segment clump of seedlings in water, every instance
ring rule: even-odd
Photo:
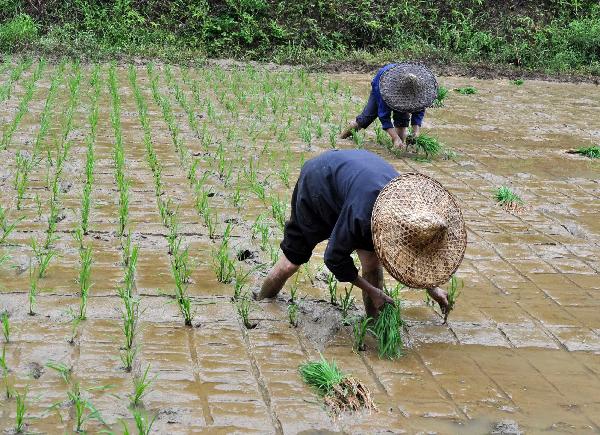
[[[251,323],[249,317],[252,302],[248,294],[246,294],[237,300],[235,304],[237,312],[241,319],[243,324],[246,329],[253,329],[258,325],[255,323]]]
[[[153,382],[155,378],[149,379],[148,374],[150,368],[149,364],[142,375],[134,377],[134,391],[130,398],[130,403],[132,408],[138,407],[142,404],[142,400],[144,396],[148,393],[148,389]]]
[[[505,210],[511,212],[517,212],[521,210],[524,203],[520,196],[515,193],[509,188],[505,186],[500,186],[495,192],[494,196],[497,203],[500,206]]]
[[[56,251],[50,248],[45,248],[39,245],[38,244],[35,238],[32,238],[30,244],[34,254],[37,264],[38,278],[42,278],[45,277],[48,268],[51,260],[56,255]]]
[[[34,310],[37,299],[37,296],[39,292],[38,283],[39,277],[39,273],[36,267],[32,266],[32,262],[30,259],[29,272],[29,291],[28,295],[29,309],[29,315],[32,316],[36,314]]]
[[[298,306],[295,302],[291,302],[287,307],[288,319],[291,326],[296,327],[298,326],[298,318],[299,310]]]
[[[93,260],[91,246],[86,248],[80,249],[80,271],[79,276],[80,298],[80,302],[79,311],[77,316],[79,320],[85,320],[86,318],[87,303],[90,289],[92,285],[90,277],[91,275],[91,267]]]
[[[465,87],[459,87],[454,89],[454,91],[462,95],[472,95],[477,93],[477,89],[471,86],[467,86]]]
[[[442,145],[437,138],[425,134],[421,134],[414,138],[413,141],[415,148],[418,153],[421,152],[424,154],[426,159],[429,159],[436,156],[440,153],[442,149]]]
[[[445,106],[444,105],[444,101],[448,94],[448,88],[447,88],[443,86],[439,86],[437,91],[437,95],[435,100],[433,101],[432,106],[433,107],[437,108]]]
[[[359,351],[365,351],[365,341],[366,333],[368,332],[370,324],[372,320],[372,317],[363,316],[355,318],[353,325],[353,349],[358,352]]]
[[[15,426],[15,433],[22,433],[25,428],[26,401],[27,395],[27,389],[21,393],[15,392],[16,407]]]
[[[573,154],[577,154],[582,155],[591,159],[599,159],[600,157],[600,146],[596,145],[592,145],[592,146],[585,147],[581,147],[577,149],[572,150],[568,150],[567,153]]]
[[[133,416],[138,435],[148,435],[151,433],[152,427],[158,415],[156,413],[151,419],[145,412],[138,408],[133,408],[131,411]],[[126,423],[121,419],[121,423],[123,427],[123,435],[130,435],[130,432]]]
[[[6,399],[10,399],[12,397],[13,393],[12,389],[10,385],[9,374],[9,370],[7,361],[6,356],[6,346],[3,346],[2,351],[2,355],[0,358],[0,368],[2,369],[2,373],[3,381],[5,389],[5,395]]]
[[[0,231],[1,229],[0,238],[0,245],[4,244],[10,235],[16,227],[16,225],[24,218],[22,217],[12,222],[9,222],[6,210],[0,205]]]
[[[193,317],[192,303],[187,291],[190,282],[191,272],[189,261],[188,247],[184,249],[178,248],[171,258],[171,270],[175,282],[176,294],[176,301],[184,320],[185,326],[191,326]]]
[[[462,289],[464,288],[464,284],[463,280],[459,279],[454,275],[452,275],[448,289],[448,308],[444,316],[444,323],[447,323],[448,316],[450,312],[454,309],[456,302],[461,293]]]
[[[223,234],[220,246],[217,250],[213,250],[213,270],[214,270],[218,281],[222,283],[231,283],[236,274],[235,262],[230,253],[228,244],[232,229],[231,224],[228,224]]]
[[[300,375],[304,382],[313,388],[322,398],[325,405],[336,415],[346,411],[357,411],[362,409],[378,411],[367,387],[354,377],[345,374],[339,369],[334,361],[329,362],[322,355],[320,361],[310,362],[306,362],[299,367]]]
[[[516,79],[512,80],[512,84],[517,85],[515,86],[520,86],[524,84],[524,80],[519,78],[520,79]]]
[[[395,288],[391,290],[385,289],[386,294],[394,300],[394,304],[386,303],[381,310],[372,330],[378,342],[378,353],[380,358],[393,359],[402,356],[403,343],[401,333],[401,329],[404,323],[401,314],[401,303],[399,295],[400,285]]]

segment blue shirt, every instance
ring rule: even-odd
[[[340,282],[352,282],[357,278],[358,272],[351,257],[352,252],[357,249],[374,251],[371,229],[371,216],[375,201],[383,187],[400,174],[390,164],[378,156],[365,150],[336,150],[326,152],[317,157],[306,162],[301,171],[297,186],[296,213],[298,223],[305,237],[315,244],[328,238],[329,240],[324,257],[325,264]]]
[[[379,86],[381,77],[384,72],[393,67],[397,65],[393,63],[392,64],[388,64],[379,69],[372,81],[372,90],[376,98],[378,107],[378,116],[382,125],[382,129],[386,130],[393,127],[392,123],[391,118],[392,109],[386,104],[381,95]]]

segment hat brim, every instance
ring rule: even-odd
[[[438,86],[435,76],[424,64],[409,62],[404,62],[391,67],[382,74],[379,86],[381,95],[385,103],[395,111],[402,112],[416,112],[431,106],[436,98]],[[417,79],[416,83],[409,83],[405,78],[410,74],[414,75]]]
[[[408,173],[395,178],[382,189],[374,205],[372,216],[372,235],[376,254],[386,269],[395,279],[409,287],[416,288],[432,288],[447,282],[457,269],[462,261],[466,249],[467,235],[462,213],[454,196],[435,180],[423,174],[417,173]],[[408,221],[408,216],[421,211],[436,214],[447,223],[447,230],[441,239],[429,246],[415,247],[410,227],[402,224]]]

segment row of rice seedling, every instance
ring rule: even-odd
[[[139,87],[137,83],[137,75],[134,66],[129,66],[129,79],[134,95],[138,112],[138,116],[144,133],[144,143],[146,150],[146,157],[154,178],[155,194],[162,222],[168,231],[167,239],[169,250],[171,270],[175,286],[175,298],[186,325],[191,327],[194,314],[191,299],[188,293],[188,289],[191,279],[191,262],[189,258],[188,249],[182,247],[183,236],[179,234],[177,215],[169,199],[165,199],[162,178],[162,168],[154,149],[147,105]],[[155,88],[154,93],[159,91]]]
[[[13,136],[22,119],[29,111],[29,104],[32,100],[36,85],[37,82],[41,76],[45,68],[46,64],[45,60],[42,57],[39,61],[32,75],[24,85],[24,93],[19,104],[15,115],[12,121],[8,124],[4,128],[0,142],[0,150],[6,149],[10,143]]]
[[[90,131],[86,138],[86,151],[85,178],[82,196],[81,213],[81,222],[80,227],[83,235],[87,235],[89,228],[89,218],[91,206],[91,196],[94,180],[95,155],[94,150],[97,134],[97,130],[99,107],[99,98],[101,90],[100,73],[100,67],[97,65],[93,68],[90,80],[90,85],[92,86],[91,97],[91,108],[88,116],[88,120],[90,127]]]
[[[125,155],[121,122],[120,96],[116,74],[116,64],[112,63],[109,68],[109,90],[111,97],[111,123],[113,127],[114,137],[113,159],[115,167],[115,178],[119,194],[118,208],[119,216],[118,236],[123,239],[128,224],[129,206],[129,189],[130,183],[125,174]]]
[[[10,75],[4,84],[0,88],[0,103],[10,98],[15,85],[19,80],[24,72],[30,68],[33,62],[33,59],[29,57],[25,57],[12,69]]]

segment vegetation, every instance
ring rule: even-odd
[[[569,151],[572,153],[579,154],[592,159],[599,159],[600,157],[600,146],[596,145],[591,145],[593,146],[585,147],[581,147],[573,151]]]
[[[471,86],[465,86],[467,87],[463,87],[455,88],[454,91],[462,95],[472,95],[477,93],[477,89]]]
[[[381,310],[372,330],[378,341],[378,352],[380,358],[394,359],[402,356],[402,351],[403,343],[401,333],[401,329],[404,323],[401,314],[401,303],[399,293],[401,286],[398,286],[391,290],[385,289],[387,294],[394,300],[394,304],[386,304]]]
[[[353,325],[353,336],[354,340],[353,345],[353,349],[356,351],[365,351],[365,339],[368,328],[373,318],[364,316],[355,319]]]
[[[336,59],[365,60],[373,64],[396,58],[436,57],[443,61],[486,62],[553,71],[577,70],[598,73],[600,66],[597,55],[600,26],[600,5],[594,0],[556,0],[517,2],[513,0],[499,4],[475,0],[467,0],[406,2],[396,8],[382,3],[362,1],[350,7],[340,0],[314,4],[304,1],[247,0],[232,2],[216,2],[183,0],[167,5],[157,2],[48,1],[40,7],[37,3],[21,0],[4,0],[0,14],[0,50],[7,52],[29,48],[50,53],[84,54],[93,57],[121,54],[159,56],[180,59],[202,56],[272,60],[279,62],[311,62]],[[380,53],[376,58],[370,53]]]
[[[432,107],[443,107],[444,105],[444,101],[446,98],[449,92],[447,88],[443,86],[439,86],[437,92],[437,96],[433,103],[432,102]]]
[[[335,361],[329,362],[321,354],[321,360],[314,362],[306,362],[299,367],[300,375],[304,382],[313,388],[322,397],[325,404],[335,414],[346,411],[356,411],[360,409],[377,410],[376,406],[371,397],[369,390],[359,381],[353,377],[344,374],[337,366]]]
[[[494,195],[497,204],[503,208],[508,211],[514,212],[519,210],[523,204],[523,200],[515,193],[509,188],[505,186],[500,186],[496,191]]]
[[[426,159],[437,156],[441,152],[442,148],[442,144],[434,137],[423,133],[418,136],[414,138],[414,145],[417,152],[421,152],[425,154]]]

